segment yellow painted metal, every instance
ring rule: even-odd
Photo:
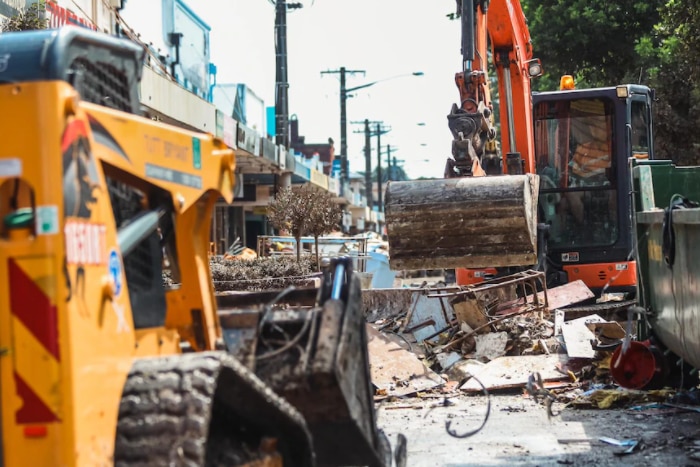
[[[233,201],[234,153],[211,135],[194,133],[79,101],[74,90],[64,82],[36,82],[0,85],[0,126],[3,143],[0,147],[0,350],[0,405],[5,466],[42,465],[111,465],[119,403],[127,374],[136,358],[179,352],[180,335],[188,339],[197,348],[212,349],[219,334],[207,259],[210,211],[218,198]],[[166,328],[134,330],[126,281],[120,295],[112,292],[106,252],[112,249],[119,251],[117,232],[102,167],[105,163],[171,192],[175,208],[177,247],[184,281],[192,285],[168,292]],[[77,120],[84,122],[96,169],[96,183],[88,217],[65,216],[64,191],[62,136],[66,126]],[[10,263],[16,277],[25,278],[31,290],[39,291],[48,314],[54,311],[58,322],[54,330],[20,320],[11,305]],[[19,423],[17,415],[27,403],[18,382],[18,375],[56,419],[39,425],[46,427],[46,434],[29,438],[25,429],[38,424]],[[19,207],[34,207],[44,223],[18,236],[2,225],[2,219]],[[92,250],[84,255],[87,260],[66,260],[68,252],[87,247],[74,239],[76,231],[92,242]],[[100,124],[117,143],[122,152],[90,133],[90,122]],[[168,181],[168,170],[178,171],[185,177]],[[193,326],[192,309],[200,310],[201,321]],[[205,339],[197,341],[194,331],[200,325]]]

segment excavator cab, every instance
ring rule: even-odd
[[[556,285],[580,279],[595,291],[610,290],[634,292],[636,264],[631,260],[630,213],[628,158],[646,159],[653,158],[652,111],[653,91],[641,85],[622,85],[614,87],[534,93],[533,100],[536,173],[540,179],[540,192],[538,206],[538,222],[547,226],[547,265],[549,284]]]

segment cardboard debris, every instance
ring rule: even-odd
[[[602,322],[607,322],[601,317],[596,314],[565,322],[562,326],[562,333],[569,358],[580,358],[593,359],[595,356],[595,351],[590,343],[595,337],[587,325],[587,323]]]
[[[507,356],[496,358],[484,366],[480,371],[476,371],[474,374],[488,390],[493,390],[517,388],[526,386],[529,376],[534,372],[539,372],[545,382],[567,380],[568,376],[557,370],[557,365],[564,365],[568,359],[566,355],[560,354],[553,354],[549,355],[515,356]],[[460,388],[465,392],[482,392],[482,387],[473,377]]]
[[[459,323],[465,323],[472,329],[481,327],[488,323],[488,319],[485,314],[483,304],[477,299],[473,299],[467,298],[462,301],[457,301],[452,304],[456,318]],[[481,333],[489,332],[489,328],[483,328]]]
[[[444,379],[423,364],[416,355],[404,349],[368,324],[367,328],[371,378],[373,384],[387,395],[406,395],[438,386],[444,383]]]
[[[609,339],[622,339],[625,337],[626,333],[623,327],[618,322],[614,321],[608,322],[587,322],[586,325],[591,332],[596,336],[600,336]]]

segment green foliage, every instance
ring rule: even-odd
[[[655,49],[641,43],[638,49],[655,58],[658,64],[654,69],[652,75],[652,84],[657,92],[657,102],[655,108],[655,146],[656,156],[671,159],[678,165],[700,165],[700,134],[697,130],[700,120],[700,40],[697,33],[700,26],[700,0],[668,0],[661,14],[661,20],[653,30],[658,39],[659,47]]]
[[[609,86],[623,82],[646,83],[649,71],[637,50],[638,45],[643,44],[641,51],[655,43],[654,28],[660,20],[659,11],[665,0],[620,0],[613,2],[606,0],[523,0],[523,5],[528,21],[535,56],[541,59],[547,76],[533,82],[533,87],[539,90],[553,90],[558,88],[560,75],[573,74],[579,87]]]
[[[34,30],[47,29],[48,21],[45,16],[45,2],[41,0],[32,4],[27,8],[21,9],[17,14],[2,21],[0,25],[0,30],[3,32],[12,32]]]

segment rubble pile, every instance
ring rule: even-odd
[[[232,261],[221,258],[211,258],[210,263],[215,291],[231,291],[235,290],[246,291],[281,289],[291,286],[297,286],[302,287],[315,285],[315,278],[320,277],[320,273],[317,272],[315,259],[309,256],[301,257],[299,261],[294,257],[261,257],[248,261]]]
[[[321,276],[317,271],[315,259],[311,257],[301,257],[300,262],[294,257],[259,257],[245,261],[232,260],[221,257],[210,257],[210,265],[214,287],[216,292],[231,291],[258,291],[274,289],[283,289],[289,286],[297,286],[301,287],[316,286],[316,279]],[[169,270],[163,274],[163,284],[170,287],[174,282]]]
[[[381,351],[381,367],[373,366],[373,379],[392,383],[377,387],[379,399],[410,394],[412,387],[424,394],[431,389],[440,392],[480,393],[484,391],[515,390],[530,392],[532,396],[545,394],[552,400],[568,404],[578,401],[580,408],[591,404],[582,401],[595,389],[606,390],[615,387],[610,369],[613,351],[622,344],[627,332],[618,322],[605,320],[596,314],[581,316],[579,307],[575,318],[566,316],[565,307],[591,299],[594,295],[580,280],[547,291],[541,273],[529,271],[471,286],[364,291],[365,313],[375,339],[382,338],[383,346],[374,348],[370,341],[370,362],[377,362]],[[394,346],[392,353],[387,351],[388,343]],[[414,371],[406,373],[408,365]]]

